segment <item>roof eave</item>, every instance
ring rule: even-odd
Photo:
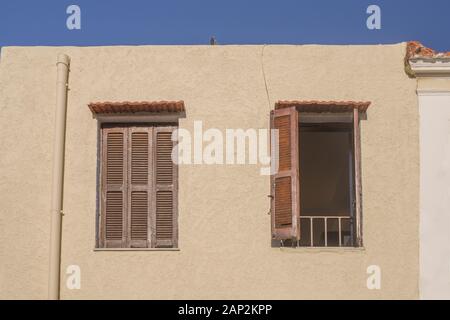
[[[450,75],[450,57],[447,56],[443,57],[414,57],[409,59],[409,63],[411,67],[411,71],[413,72],[415,76],[424,77],[428,76],[432,76],[449,77]]]

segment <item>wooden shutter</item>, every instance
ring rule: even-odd
[[[152,128],[144,127],[130,127],[128,131],[128,217],[127,241],[129,247],[136,248],[149,247],[150,231],[151,186],[152,176]]]
[[[155,247],[177,247],[177,180],[177,167],[172,160],[171,155],[174,144],[170,138],[175,127],[154,127],[154,134],[155,155],[154,160],[155,175],[154,182],[155,189],[153,203],[154,203],[153,218],[152,239]]]
[[[126,176],[127,160],[126,153],[127,147],[126,128],[104,128],[102,131],[102,164],[101,221],[101,228],[100,243],[102,247],[122,247],[126,246],[126,229],[127,223],[126,219],[127,197],[126,191],[127,175]]]
[[[271,204],[272,238],[275,240],[284,240],[289,239],[300,240],[300,226],[299,222],[300,210],[300,201],[299,196],[300,192],[299,181],[299,124],[298,113],[294,107],[271,111],[271,129],[278,129],[278,172],[271,176]],[[271,142],[276,145],[276,141]]]

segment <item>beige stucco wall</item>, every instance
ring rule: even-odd
[[[417,87],[418,91],[443,91],[447,92],[450,91],[450,79],[443,76],[441,77],[436,76],[434,77],[419,77],[417,80],[418,84]]]
[[[166,299],[189,298],[280,298],[418,298],[419,153],[418,111],[416,93],[416,80],[408,78],[403,71],[405,44],[383,46],[182,46],[98,47],[83,48],[69,47],[3,47],[0,65],[0,229],[0,298],[46,298],[47,284],[52,147],[54,121],[56,57],[59,52],[71,56],[70,88],[68,101],[62,259],[62,283],[61,294],[63,299],[97,298],[157,298]],[[92,101],[157,100],[185,100],[188,116],[179,123],[182,128],[193,129],[193,120],[202,120],[205,128],[267,128],[269,111],[278,99],[372,100],[367,119],[362,124],[362,167],[364,231],[364,249],[279,249],[270,247],[269,177],[259,175],[259,167],[251,165],[219,166],[181,166],[179,172],[179,252],[95,252],[97,123],[86,106]],[[68,290],[65,286],[65,269],[72,264],[81,266],[81,290]],[[368,290],[366,268],[374,263],[382,269],[382,290]],[[263,75],[263,64],[267,81],[270,103],[267,98]]]

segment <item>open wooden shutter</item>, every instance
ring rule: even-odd
[[[128,130],[128,201],[128,230],[127,235],[128,247],[137,248],[149,247],[150,223],[151,193],[152,169],[152,128],[146,127],[130,127]]]
[[[127,223],[126,218],[127,199],[126,184],[127,177],[126,173],[127,163],[127,149],[126,128],[104,128],[102,131],[102,175],[101,232],[100,241],[102,247],[126,247],[126,227]]]
[[[172,160],[171,155],[174,144],[170,138],[175,127],[154,127],[154,133],[155,155],[154,161],[155,175],[154,182],[155,188],[154,197],[153,228],[152,239],[155,247],[177,247],[177,180],[177,167]]]
[[[300,240],[300,225],[299,221],[300,209],[299,168],[299,125],[298,112],[294,107],[271,111],[271,129],[278,129],[278,172],[271,176],[271,204],[272,238],[275,240],[284,240],[289,239]],[[276,145],[276,141],[272,141],[272,145]]]

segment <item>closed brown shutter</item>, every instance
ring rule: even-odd
[[[102,129],[101,152],[101,180],[100,229],[99,246],[110,248],[178,247],[177,202],[177,167],[171,159],[173,144],[171,136],[176,127],[125,126],[123,127],[107,127]]]
[[[129,127],[128,132],[129,141],[128,148],[128,208],[129,212],[128,217],[128,227],[127,239],[129,247],[136,248],[149,247],[150,222],[151,194],[151,183],[152,179],[151,174],[152,162],[151,164],[152,136],[152,129],[147,127]]]
[[[122,247],[126,246],[126,211],[127,206],[126,183],[127,178],[126,171],[127,166],[126,151],[127,147],[126,128],[107,128],[103,129],[102,142],[102,159],[104,159],[102,165],[102,189],[101,234],[100,241],[102,247]]]
[[[177,178],[177,167],[173,162],[171,156],[172,150],[174,145],[171,139],[172,132],[176,127],[154,127],[155,155],[154,160],[155,176],[154,180],[155,188],[154,196],[153,229],[153,234],[155,247],[177,247]]]
[[[299,180],[299,126],[298,113],[294,107],[271,111],[271,129],[278,129],[278,156],[279,154],[278,163],[279,167],[277,173],[271,176],[271,209],[272,231],[272,238],[276,240],[283,240],[290,239],[299,240],[300,236],[299,215],[300,217]]]

